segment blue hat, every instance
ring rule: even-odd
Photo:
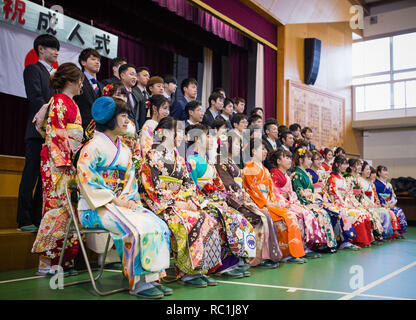
[[[106,96],[102,96],[95,100],[92,106],[91,114],[96,123],[104,124],[106,123],[114,116],[116,108],[116,104],[113,98]]]

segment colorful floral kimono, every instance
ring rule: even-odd
[[[81,224],[87,228],[103,228],[110,231],[119,254],[122,258],[123,272],[129,282],[130,290],[134,290],[137,283],[144,277],[145,282],[153,282],[165,275],[164,270],[169,267],[169,229],[165,222],[159,218],[152,212],[142,207],[139,199],[134,167],[132,163],[131,151],[118,139],[116,144],[105,134],[97,131],[93,139],[87,142],[82,148],[77,167],[77,174],[81,193],[78,205],[78,213]],[[133,210],[115,205],[112,201],[116,197],[123,200],[131,200],[136,202],[137,207]]]
[[[330,174],[332,170],[332,165],[330,164],[325,163],[327,162],[322,162],[322,167],[325,172],[327,172],[327,173],[329,177],[329,173]]]
[[[220,222],[220,233],[222,245],[221,258],[223,265],[216,270],[218,272],[224,272],[240,262],[240,258],[254,258],[256,255],[256,241],[254,228],[241,213],[231,207],[229,207],[225,201],[227,197],[226,190],[214,166],[209,163],[204,156],[194,152],[194,154],[188,155],[188,168],[191,177],[198,187],[200,193],[201,199],[205,199],[207,202],[206,210]]]
[[[171,231],[171,246],[174,257],[176,273],[178,278],[188,274],[206,274],[209,269],[221,266],[220,252],[221,248],[217,221],[201,208],[201,203],[197,197],[196,186],[190,177],[185,164],[185,160],[181,157],[176,149],[170,155],[165,149],[153,149],[148,152],[143,163],[140,174],[145,191],[143,200],[147,206],[167,223]],[[193,207],[187,209],[183,206]]]
[[[152,149],[154,133],[153,132],[156,127],[157,127],[158,123],[157,121],[150,119],[144,123],[144,124],[139,134],[140,148],[140,154],[143,160],[145,158],[148,152]]]
[[[359,207],[360,205],[355,198],[348,184],[343,176],[339,174],[332,173],[328,179],[326,186],[329,197],[334,204],[343,208],[346,210],[346,217],[352,224],[356,234],[352,242],[356,243],[359,247],[370,245],[372,240],[371,224],[369,216],[367,212]]]
[[[350,174],[346,174],[345,177],[348,185],[349,183],[350,190],[352,190],[355,197],[363,210],[366,210],[369,216],[371,223],[372,231],[373,235],[376,240],[381,240],[383,232],[384,232],[382,219],[378,211],[371,208],[367,208],[368,202],[366,202],[364,197],[362,188],[359,183],[358,176],[354,177],[354,176]]]
[[[371,210],[378,214],[381,217],[382,221],[383,232],[382,237],[388,239],[399,234],[395,232],[400,229],[400,225],[397,218],[394,213],[390,210],[381,206],[377,196],[375,187],[373,183],[367,179],[360,176],[358,179],[359,185],[362,191],[361,202]]]
[[[131,150],[132,154],[133,155],[139,152],[139,148],[140,146],[137,132],[136,131],[136,127],[134,122],[129,118],[129,121],[126,133],[122,135],[119,136],[122,143],[126,145]]]
[[[377,178],[374,184],[375,184],[377,194],[381,205],[383,206],[387,204],[392,204],[394,207],[390,208],[399,219],[400,223],[400,234],[404,234],[407,229],[407,221],[404,213],[402,209],[396,206],[397,202],[397,198],[395,194],[392,186],[390,182],[386,183]]]
[[[330,197],[327,193],[326,180],[322,178],[322,169],[316,172],[312,169],[307,169],[313,185],[313,198],[309,200],[302,196],[303,201],[310,202],[324,209],[329,215],[336,240],[339,245],[344,242],[352,240],[356,235],[353,227],[350,221],[347,217],[344,209],[336,205],[330,201]]]
[[[288,257],[290,255],[296,258],[303,257],[305,254],[302,238],[302,234],[299,225],[298,219],[295,212],[291,211],[286,208],[278,207],[278,201],[274,193],[272,182],[269,171],[261,164],[255,163],[253,160],[246,163],[242,174],[244,187],[252,199],[260,209],[266,209],[269,213],[276,225],[278,233],[278,239],[280,248],[284,257]],[[276,207],[267,205],[268,202],[275,203]]]
[[[227,191],[227,204],[237,210],[253,225],[256,234],[257,248],[257,256],[249,263],[253,266],[257,265],[266,260],[277,262],[282,259],[282,254],[278,244],[277,231],[270,215],[266,210],[262,212],[253,201],[243,187],[243,182],[240,169],[231,158],[227,158],[226,162],[222,164],[218,161],[215,166],[220,177]]]
[[[73,152],[75,152],[82,142],[83,132],[81,118],[79,110],[75,102],[65,94],[55,94],[52,99],[47,120],[45,142],[41,151],[41,172],[43,196],[43,207],[42,218],[36,239],[33,245],[32,252],[40,254],[39,272],[48,272],[52,266],[58,265],[70,212],[68,201],[65,193],[67,182],[74,178],[74,170],[71,158]],[[77,255],[79,247],[78,239],[75,235],[71,235],[68,239],[62,266],[64,270],[73,268],[73,260]]]
[[[325,214],[319,214],[319,208],[314,208],[314,210],[303,205],[299,200],[297,194],[293,191],[290,177],[277,168],[272,168],[270,171],[274,189],[281,206],[295,212],[298,217],[303,235],[304,245],[311,249],[318,249],[328,242],[329,247],[335,247],[336,245],[335,239],[329,217]],[[329,236],[327,240],[327,232]],[[327,221],[324,220],[326,217]]]

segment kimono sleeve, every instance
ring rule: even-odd
[[[140,176],[147,196],[146,203],[154,212],[158,214],[163,211],[175,204],[175,196],[172,191],[169,190],[169,188],[163,186],[164,182],[159,179],[158,174],[158,169],[152,166],[146,161],[142,166]]]
[[[49,150],[52,159],[56,167],[68,167],[72,166],[71,157],[71,151],[68,134],[66,129],[67,121],[66,117],[67,107],[63,102],[62,99],[54,99],[50,107],[47,121],[45,142]]]
[[[302,180],[302,176],[298,173],[296,173],[293,177],[291,182],[292,184],[292,188],[294,193],[296,194],[297,198],[301,204],[306,205],[312,203],[308,201],[301,193],[305,188],[304,184]]]
[[[260,209],[262,209],[266,206],[267,202],[267,201],[263,194],[258,187],[256,176],[256,175],[251,174],[247,174],[247,168],[244,168],[242,176],[243,178],[243,185],[245,189],[252,199],[257,205]]]
[[[336,204],[343,206],[344,206],[344,202],[339,195],[337,190],[336,183],[336,179],[338,179],[334,176],[332,175],[328,178],[327,182],[327,186],[328,194],[333,202]]]
[[[89,204],[90,208],[94,210],[112,201],[116,196],[114,192],[107,186],[103,178],[97,170],[97,164],[102,162],[103,156],[100,152],[97,145],[95,145],[92,140],[83,146],[81,151],[77,165],[77,174],[79,182],[79,186],[83,197],[87,202]]]

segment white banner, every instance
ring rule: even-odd
[[[41,34],[47,33],[54,36],[62,43],[67,43],[82,49],[89,48],[94,48],[103,56],[111,59],[117,57],[118,43],[118,37],[112,34],[64,15],[64,7],[55,5],[49,9],[30,1],[22,0],[0,0],[0,21],[8,23],[14,26],[18,27]]]
[[[33,43],[38,34],[10,25],[0,21],[0,59],[2,66],[0,69],[0,92],[22,97],[26,98],[23,77],[23,72],[26,64],[36,63],[38,59],[33,47]],[[67,62],[72,62],[79,66],[78,57],[82,49],[65,43],[61,43],[58,59],[58,65]]]

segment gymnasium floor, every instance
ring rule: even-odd
[[[323,254],[321,259],[309,260],[306,264],[302,265],[281,264],[278,269],[269,269],[251,268],[252,276],[247,278],[228,280],[224,278],[217,278],[220,282],[218,286],[199,289],[186,287],[176,283],[168,284],[174,291],[174,295],[161,299],[165,300],[339,300],[416,300],[416,227],[409,227],[405,239],[386,242],[382,245],[369,248],[364,248],[357,252],[345,251],[339,251],[335,254]],[[73,299],[87,300],[91,299],[106,300],[135,300],[140,299],[123,292],[104,297],[97,296],[89,283],[70,287],[60,290],[52,290],[49,286],[49,278],[35,276],[36,269],[0,273],[0,299],[27,300],[65,300]],[[100,283],[104,289],[127,284],[120,272],[115,270],[106,270]],[[65,281],[88,278],[87,273],[75,277],[65,278]],[[356,285],[360,274],[363,275],[362,286],[357,288]]]

